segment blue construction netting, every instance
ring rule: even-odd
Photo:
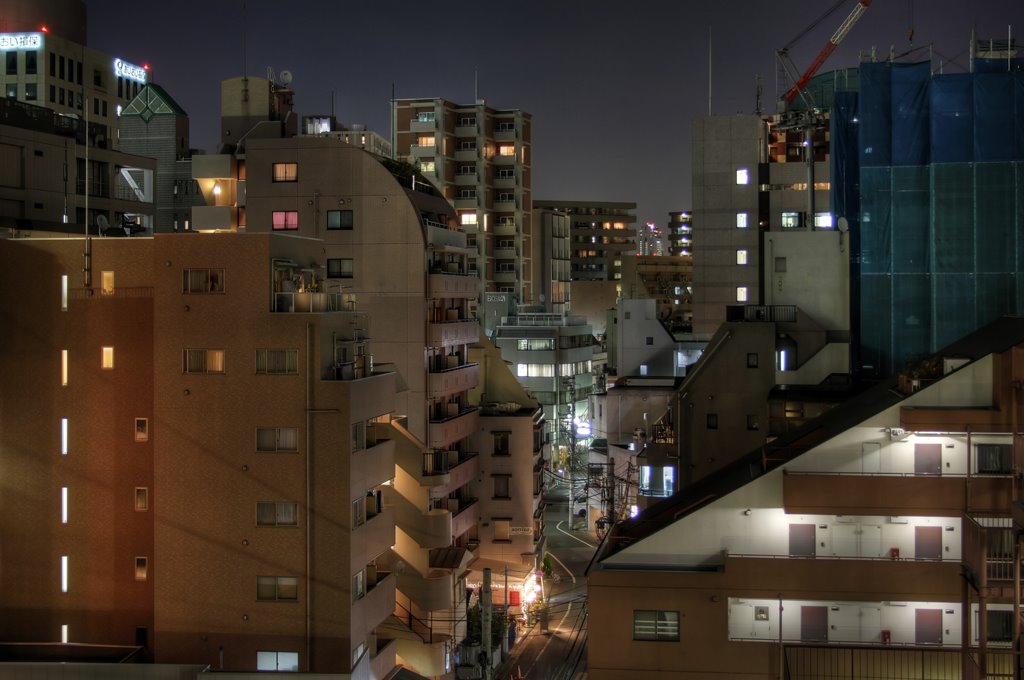
[[[973,74],[930,75],[930,64],[869,63],[861,66],[860,93],[849,102],[838,98],[833,127],[833,191],[849,192],[851,172],[859,175],[860,219],[851,221],[853,321],[855,367],[868,374],[886,375],[900,370],[1003,314],[1024,314],[1024,71],[1007,70],[1004,59],[1002,72],[987,65]],[[850,198],[833,198],[833,210],[850,209]],[[855,130],[857,135],[857,153],[851,153],[848,145]]]

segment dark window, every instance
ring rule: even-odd
[[[82,86],[83,82],[83,64],[81,61],[77,63],[76,71],[77,79],[77,83]]]
[[[327,210],[327,229],[332,230],[353,230],[353,210]]]
[[[717,413],[709,413],[706,417],[706,425],[707,429],[718,429],[718,418]]]
[[[16,51],[6,52],[6,75],[17,75],[17,58],[18,54]]]
[[[987,637],[988,641],[1002,642],[1008,642],[1012,641],[1013,618],[1011,610],[999,610],[987,609]]]
[[[651,336],[646,336],[646,345],[650,346],[653,345],[653,337]]]
[[[757,415],[752,414],[748,414],[746,418],[747,426],[747,430],[759,430],[759,423]]]
[[[787,271],[787,266],[786,257],[775,257],[775,272],[781,273]]]
[[[93,102],[93,114],[98,116],[99,114],[99,99],[94,97]]]
[[[36,83],[26,83],[25,88],[25,101],[35,101],[38,95]]]
[[[758,353],[747,353],[747,368],[758,368]]]
[[[49,75],[52,77],[56,77],[56,54],[51,52],[49,55]]]
[[[60,79],[65,79],[65,57],[59,55],[58,62],[59,66],[58,71]]]
[[[674,611],[633,610],[633,639],[645,641],[679,641],[679,611]]]
[[[117,96],[122,99],[124,95],[123,88],[124,82],[122,77],[118,75],[117,82]]]
[[[50,103],[56,103],[56,90],[55,86],[51,84],[49,87],[49,99]]]
[[[350,258],[329,258],[327,261],[327,274],[328,278],[353,278],[353,260]]]
[[[510,432],[506,431],[496,431],[492,433],[493,437],[493,454],[498,455],[507,456],[511,454],[510,445]]]
[[[25,70],[26,74],[31,75],[37,74],[38,64],[38,53],[35,51],[29,51],[25,53]]]
[[[103,83],[101,70],[97,69],[94,69],[93,78],[93,82],[94,86],[98,87],[102,87]]]
[[[1008,474],[1012,472],[1012,444],[978,444],[976,448],[977,468],[978,473],[987,474]]]
[[[108,103],[105,99],[102,102],[102,116],[106,117],[108,114]]]

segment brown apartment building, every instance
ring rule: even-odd
[[[676,495],[611,528],[587,575],[590,619],[606,623],[589,629],[588,674],[594,679],[646,676],[664,678],[784,678],[1013,677],[1021,628],[1019,616],[1021,536],[1019,471],[1024,467],[1019,429],[1024,324],[1016,318],[1001,320],[961,340],[907,374],[867,391],[685,488]]]

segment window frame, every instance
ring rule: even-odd
[[[643,610],[633,609],[633,640],[648,642],[680,642],[680,612],[676,610]],[[644,623],[653,624],[653,629],[651,633],[642,630],[638,633],[638,623]],[[638,620],[638,615],[654,614],[653,621],[647,622]],[[674,616],[674,627],[670,620],[662,621],[663,614],[667,620]],[[660,630],[664,627],[664,633]]]
[[[325,217],[327,230],[354,230],[354,211],[350,209],[338,209],[336,210],[327,210]],[[336,225],[332,226],[332,218],[337,217]]]
[[[257,586],[256,601],[261,602],[298,602],[299,585],[297,576],[279,576],[257,575]],[[271,588],[273,592],[272,597],[268,592]]]
[[[298,210],[273,210],[271,213],[271,227],[272,231],[297,231],[299,228]]]
[[[256,526],[262,528],[270,528],[279,527],[294,528],[299,526],[298,507],[297,502],[291,501],[257,501],[255,506],[256,512]],[[261,517],[261,505],[265,514],[268,510],[269,505],[274,507],[274,522],[264,521]],[[282,509],[291,506],[291,513],[294,518],[292,522],[280,519],[283,515],[287,518],[288,512],[282,513]]]
[[[272,179],[272,183],[290,183],[298,181],[297,162],[273,162],[271,170]]]
[[[298,349],[288,348],[256,348],[255,353],[255,374],[260,375],[299,375],[299,362]]]

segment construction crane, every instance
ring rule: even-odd
[[[787,107],[793,103],[797,96],[801,96],[807,84],[817,73],[824,63],[857,22],[873,0],[858,0],[857,4],[836,31],[808,68],[797,78],[795,84],[784,94],[783,99]],[[778,51],[778,56],[789,76],[793,77],[795,70],[790,68],[792,63],[788,55],[788,47],[828,16],[841,3],[837,3],[827,12],[786,46]]]

